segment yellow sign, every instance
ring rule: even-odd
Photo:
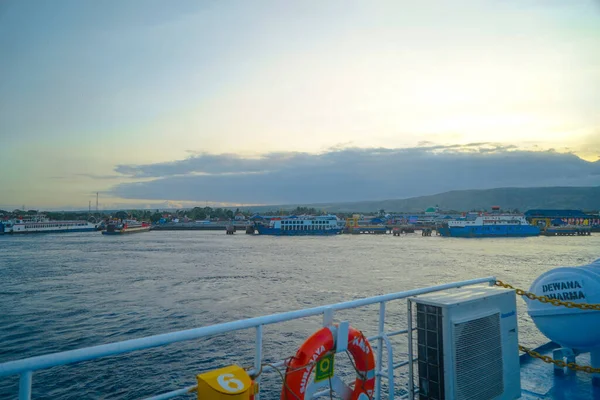
[[[208,372],[203,374],[197,375],[198,387],[198,399],[207,400],[250,400],[250,389],[252,386],[252,381],[244,369],[236,365],[231,366]]]

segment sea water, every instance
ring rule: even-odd
[[[243,234],[227,235],[223,232],[157,232],[106,237],[99,233],[19,235],[0,237],[0,362],[191,328],[240,319],[462,280],[493,275],[506,282],[526,289],[539,274],[556,267],[586,264],[600,257],[600,236],[478,239],[380,235],[344,235],[329,237],[263,237]],[[136,399],[192,385],[198,372],[234,363],[252,366],[254,331],[248,330],[36,372],[33,377],[33,397],[37,399]],[[265,360],[273,362],[292,355],[305,338],[320,326],[321,318],[314,317],[265,328]],[[347,320],[367,335],[376,334],[377,305],[364,308],[336,313],[336,319]],[[518,300],[520,343],[531,347],[547,341],[529,320],[523,300]],[[387,330],[404,328],[406,324],[406,302],[394,302],[387,305]],[[0,398],[16,398],[19,377],[0,377]],[[265,379],[266,398],[277,398],[281,384],[276,374]],[[399,358],[406,349],[406,343],[396,339],[393,350]]]

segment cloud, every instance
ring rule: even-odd
[[[600,161],[600,128],[596,128],[595,130],[586,137],[584,139],[581,145],[581,151],[586,153],[591,158],[595,158]]]
[[[133,201],[107,201],[103,203],[102,210],[120,210],[141,209],[156,210],[192,208],[200,205],[197,201],[174,201],[170,200],[162,201],[156,201],[150,200],[146,201],[142,200],[135,200]],[[238,207],[242,205],[238,203],[202,203],[201,206],[209,206],[214,208],[221,207]],[[251,204],[244,204],[247,206]]]
[[[118,165],[115,169],[117,173],[133,178],[156,178],[172,176],[184,176],[190,174],[220,175],[225,174],[260,174],[273,173],[287,169],[325,167],[334,167],[340,163],[344,163],[347,156],[356,157],[363,159],[368,158],[375,162],[385,159],[392,159],[397,155],[414,156],[419,154],[480,152],[481,153],[493,153],[513,150],[517,146],[509,146],[487,142],[450,145],[431,145],[427,142],[421,142],[428,144],[417,148],[399,149],[389,149],[333,148],[326,152],[319,154],[296,152],[274,152],[258,157],[246,157],[234,154],[220,154],[220,155],[200,153],[183,160],[143,165]]]
[[[107,180],[122,179],[123,177],[124,176],[115,174],[107,175],[102,175],[86,173],[77,173],[79,174],[75,174],[75,176],[83,177],[92,179],[97,180]]]
[[[254,158],[230,154],[202,154],[178,161],[143,165],[119,165],[115,170],[127,177],[145,181],[122,183],[112,188],[111,194],[119,198],[170,201],[204,201],[267,204],[332,202],[390,199],[432,194],[452,190],[506,187],[559,186],[600,186],[600,163],[587,162],[572,154],[549,151],[540,152],[516,150],[513,146],[504,146],[491,143],[473,143],[466,145],[432,146],[396,149],[370,149],[352,148],[316,154],[292,152],[277,152]]]

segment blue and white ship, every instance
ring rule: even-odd
[[[334,215],[326,215],[322,216],[309,216],[291,217],[279,219],[272,219],[266,224],[257,224],[256,228],[259,234],[264,235],[293,236],[324,235],[333,235],[340,234],[343,228],[340,226],[339,219]]]
[[[5,220],[0,220],[0,235],[2,235],[11,231],[12,231],[13,221],[8,219],[3,219]]]
[[[439,229],[439,235],[453,237],[465,237],[469,238],[478,237],[517,237],[540,236],[540,228],[536,226],[529,224],[523,215],[486,215],[476,217],[475,220],[460,220],[448,221],[447,225]]]

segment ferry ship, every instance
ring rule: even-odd
[[[11,233],[9,232],[10,230],[11,232],[13,223],[12,220],[4,219],[5,220],[0,220],[0,235]]]
[[[438,230],[441,236],[474,238],[472,237],[517,237],[540,236],[540,228],[536,226],[529,224],[523,215],[485,215],[476,217],[475,220],[458,220],[450,221]]]
[[[102,234],[107,235],[115,235],[131,233],[137,233],[149,231],[151,227],[150,224],[144,222],[140,222],[136,220],[124,220],[122,221],[117,221],[109,223],[106,227],[106,230],[102,231]]]
[[[558,267],[539,276],[524,295],[528,314],[548,342],[536,348],[520,346],[517,291],[492,276],[357,299],[228,322],[0,363],[0,377],[19,375],[18,399],[31,399],[32,386],[38,371],[108,357],[115,363],[136,358],[134,352],[185,341],[195,341],[204,352],[195,354],[196,366],[188,371],[187,377],[164,379],[165,386],[149,400],[180,398],[219,399],[258,400],[262,399],[303,400],[334,397],[349,400],[413,399],[426,400],[566,400],[600,399],[600,343],[600,312],[591,310],[600,306],[600,259],[590,264],[578,267]],[[273,351],[263,349],[273,341],[264,341],[265,326],[271,332],[280,332],[289,339],[289,349],[276,348],[283,360],[272,360]],[[227,348],[212,348],[215,337],[234,332],[237,339]],[[74,384],[78,397],[114,398],[114,393],[86,392],[86,387]],[[574,291],[582,293],[556,304],[541,300],[564,298],[557,294]],[[312,325],[312,335],[301,335],[291,327]],[[185,387],[169,387],[174,381],[189,381]],[[239,350],[254,357],[239,357]],[[85,363],[87,369],[96,364]],[[228,341],[217,341],[222,346]]]
[[[344,228],[340,226],[339,219],[334,215],[326,215],[324,216],[307,216],[283,218],[273,218],[266,224],[257,224],[256,228],[259,234],[264,235],[293,236],[322,235],[333,235],[340,234]]]
[[[8,221],[3,221],[0,225],[0,229],[6,234],[40,233],[51,233],[74,232],[84,232],[96,230],[97,225],[87,221],[79,220],[70,221],[66,220],[53,221],[43,216],[38,216],[31,218],[24,218]]]

